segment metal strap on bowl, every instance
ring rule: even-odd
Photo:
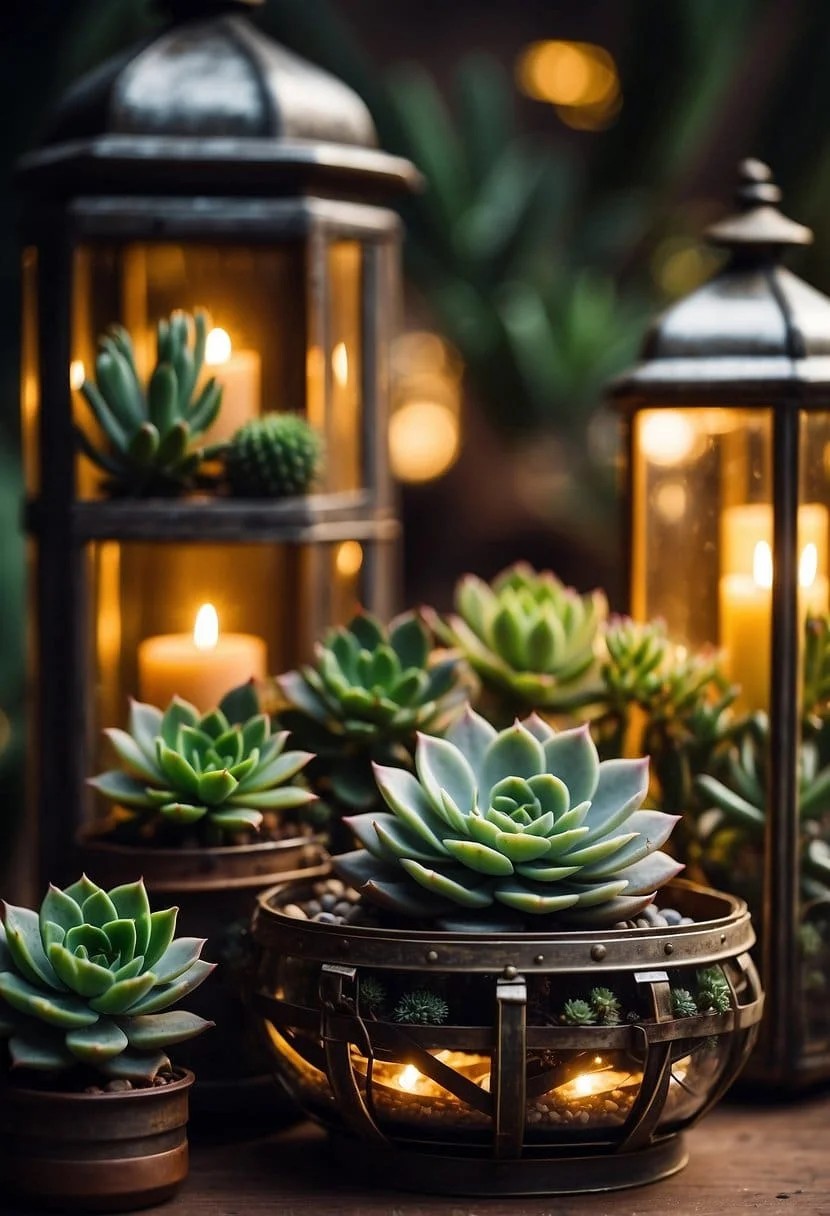
[[[521,1156],[525,1132],[526,1110],[526,1030],[527,988],[524,976],[511,979],[499,979],[496,987],[497,1009],[497,1042],[491,1086],[494,1097],[494,1153],[498,1159],[515,1159]]]
[[[380,1132],[369,1111],[359,1088],[352,1064],[349,1036],[342,1031],[343,1022],[331,1017],[339,1012],[352,1014],[354,1028],[363,1027],[364,1044],[359,1045],[369,1061],[373,1060],[371,1042],[358,1013],[357,992],[357,970],[353,967],[327,964],[322,967],[319,983],[321,1006],[320,1032],[326,1058],[328,1078],[339,1112],[351,1132],[364,1139],[378,1143],[387,1144],[386,1137]]]
[[[647,1146],[663,1111],[671,1079],[672,1059],[672,1041],[650,1043],[645,1027],[635,1026],[631,1029],[641,1037],[644,1054],[642,1079],[637,1097],[633,1104],[625,1125],[625,1135],[618,1147],[619,1152],[633,1151]],[[655,1022],[673,1021],[669,979],[665,971],[635,973],[635,980],[640,988],[646,990]]]

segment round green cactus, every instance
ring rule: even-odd
[[[85,876],[64,890],[51,886],[38,912],[6,904],[0,905],[0,1037],[7,1037],[13,1067],[49,1071],[85,1066],[109,1076],[148,1081],[170,1063],[165,1048],[193,1037],[213,1024],[191,1013],[169,1008],[201,984],[215,967],[199,959],[204,940],[192,938],[174,939],[177,908],[152,912],[142,881],[103,891]]]
[[[598,590],[583,596],[562,584],[551,572],[537,572],[528,565],[520,562],[503,572],[490,585],[474,575],[467,575],[458,582],[455,599],[457,614],[443,620],[427,609],[427,619],[442,640],[461,651],[489,691],[518,711],[568,709],[590,701],[600,687],[595,656],[596,633],[608,610],[604,594]]]
[[[236,496],[273,498],[302,495],[306,493],[317,475],[321,461],[322,447],[320,438],[303,417],[293,413],[268,413],[247,423],[236,432],[225,455],[226,470],[232,491]]]
[[[231,726],[221,709],[202,715],[186,701],[175,696],[165,711],[137,701],[131,701],[128,732],[113,727],[104,731],[123,767],[91,778],[89,784],[114,803],[145,816],[158,816],[171,825],[202,824],[222,834],[260,828],[263,810],[284,810],[298,807],[315,800],[309,790],[288,783],[312,758],[309,752],[284,750],[289,732],[272,735],[268,716],[259,714],[238,726]]]
[[[678,817],[640,809],[647,791],[648,760],[600,760],[586,725],[557,733],[536,715],[501,732],[469,709],[442,739],[419,734],[416,756],[417,776],[400,769],[375,766],[377,785],[390,813],[357,815],[346,821],[364,848],[334,860],[339,874],[369,898],[398,912],[427,917],[444,915],[457,905],[469,910],[483,910],[496,903],[529,916],[555,914],[583,923],[609,924],[637,914],[682,866],[660,851]]]

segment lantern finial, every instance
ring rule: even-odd
[[[814,238],[810,229],[789,219],[778,208],[782,193],[774,181],[770,168],[760,160],[748,158],[739,163],[738,170],[739,179],[735,197],[737,212],[712,225],[707,231],[707,238],[714,244],[727,247],[735,253],[754,250],[764,250],[765,254],[791,246],[808,245]]]

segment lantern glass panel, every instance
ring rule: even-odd
[[[362,248],[356,241],[339,241],[330,245],[327,252],[330,318],[329,329],[329,415],[326,428],[328,451],[336,457],[327,461],[325,477],[327,489],[333,492],[352,490],[361,485],[362,439]]]
[[[26,490],[31,497],[38,493],[40,481],[39,472],[39,431],[40,395],[38,324],[37,266],[37,250],[31,247],[24,250],[22,261],[21,373],[21,430]]]
[[[123,726],[130,695],[164,706],[175,692],[207,711],[229,690],[249,678],[284,672],[311,658],[314,642],[330,625],[345,624],[367,598],[366,573],[378,542],[349,540],[315,545],[179,543],[99,541],[88,545],[86,564],[90,605],[86,652],[92,694],[87,745],[94,772],[109,760],[100,732],[106,726]],[[211,605],[216,614],[202,612],[203,605]]]
[[[800,942],[802,998],[800,1006],[803,1021],[801,1033],[807,1052],[830,1053],[830,1006],[827,999],[830,982],[830,795],[821,795],[822,781],[820,776],[809,785],[802,781],[801,829],[803,836],[803,870]],[[800,525],[803,532],[805,516],[812,524],[809,538],[799,538],[799,574],[800,594],[812,616],[822,616],[828,612],[828,522],[830,518],[830,412],[804,411],[800,421]],[[830,697],[808,677],[803,688],[810,691],[810,705],[805,703],[802,772],[830,773],[830,717],[826,711]]]

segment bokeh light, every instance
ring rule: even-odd
[[[592,43],[561,40],[547,40],[531,44],[520,55],[515,69],[518,87],[532,99],[554,105],[561,120],[575,129],[599,130],[609,125],[618,114],[622,103],[619,75],[613,57],[604,48]]]

